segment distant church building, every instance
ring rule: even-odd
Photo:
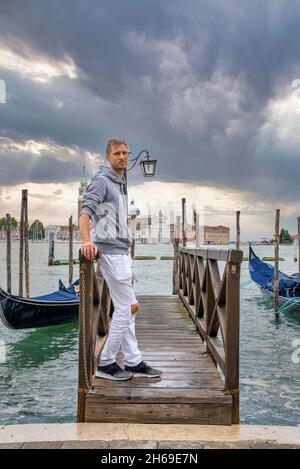
[[[85,191],[86,191],[88,183],[88,180],[85,166],[83,166],[83,171],[80,183],[78,199],[78,220],[77,224],[79,227],[79,220],[81,212],[82,205]]]

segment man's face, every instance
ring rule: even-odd
[[[121,170],[125,170],[128,162],[128,151],[126,145],[122,144],[118,144],[120,145],[113,145],[110,153],[107,157],[108,160],[113,169],[120,171]]]

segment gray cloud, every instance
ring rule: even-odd
[[[196,1],[147,0],[117,1],[67,1],[46,0],[41,3],[31,0],[23,1],[2,2],[0,25],[2,40],[13,50],[26,55],[26,50],[17,49],[16,41],[20,40],[45,56],[60,62],[70,56],[78,69],[78,78],[73,80],[66,76],[53,78],[50,85],[33,81],[16,72],[0,69],[0,75],[7,82],[8,102],[0,107],[1,132],[19,142],[29,138],[42,141],[49,139],[67,148],[76,148],[77,155],[75,163],[66,157],[50,154],[39,160],[31,155],[1,151],[0,158],[4,163],[0,177],[2,184],[12,184],[30,179],[37,182],[78,180],[84,151],[104,151],[105,139],[115,135],[123,136],[132,144],[134,154],[146,146],[159,160],[157,178],[163,181],[184,181],[250,191],[268,200],[294,201],[298,195],[299,164],[295,164],[295,149],[262,144],[262,128],[270,117],[266,112],[269,101],[279,96],[293,79],[300,77],[298,33],[300,22],[300,13],[297,0],[278,0],[263,2],[258,0]],[[142,182],[136,170],[129,175],[132,182]]]

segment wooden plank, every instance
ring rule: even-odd
[[[175,350],[172,352],[164,352],[160,350],[152,350],[146,354],[148,355],[148,356],[161,358],[165,358],[169,360],[177,360],[175,359],[183,360],[187,360],[187,361],[200,359],[203,357],[204,351],[178,352]]]
[[[184,403],[205,403],[210,404],[217,403],[226,405],[231,404],[232,399],[221,391],[216,389],[208,393],[206,389],[202,389],[198,390],[194,389],[182,389],[178,388],[172,389],[171,400],[170,397],[170,389],[160,389],[159,394],[149,393],[148,389],[140,388],[123,388],[113,387],[113,393],[111,388],[95,388],[94,394],[90,394],[88,398],[89,402],[93,402],[95,399],[101,406],[105,403],[120,403],[124,402],[143,403],[168,403],[172,402],[173,404]]]
[[[160,423],[196,424],[207,425],[230,425],[231,421],[231,405],[222,403],[214,403],[210,405],[206,403],[190,404],[130,404],[126,405],[108,404],[101,405],[101,401],[93,400],[89,399],[87,403],[86,416],[86,422],[111,422],[120,423],[124,422],[131,423],[143,423],[147,424]]]
[[[129,387],[148,389],[153,394],[152,389],[158,390],[157,391],[156,399],[159,400],[159,393],[160,389],[180,389],[178,388],[187,389],[208,389],[208,394],[210,389],[215,389],[224,390],[224,385],[221,380],[216,378],[214,374],[211,373],[203,374],[204,378],[192,378],[184,380],[184,378],[180,379],[148,378],[142,377],[134,378],[129,381],[118,381],[118,382],[97,378],[94,381],[94,386],[98,388],[109,388],[113,391],[115,387],[120,388],[131,388]]]
[[[187,361],[181,360],[163,360],[163,361],[158,357],[153,357],[151,360],[151,365],[156,368],[160,368],[162,366],[170,366],[168,367],[177,366],[185,367],[187,366]],[[188,363],[189,363],[189,367],[192,366],[196,366],[201,367],[206,365],[210,367],[212,367],[213,366],[211,360],[206,362],[205,361],[195,360],[191,361],[191,359]]]

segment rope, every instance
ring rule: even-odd
[[[254,281],[251,279],[249,280],[248,280],[244,282],[240,285],[240,288],[242,288],[248,285]]]
[[[86,392],[88,393],[92,389],[89,380],[87,366],[86,342],[86,313],[85,309],[86,303],[86,283],[85,278],[86,274],[86,270],[85,269],[82,278],[82,319],[83,325],[82,323],[83,337],[83,361],[84,375],[86,387]]]
[[[282,312],[299,304],[300,304],[300,298],[299,300],[292,298],[281,306],[277,311],[278,312]]]

